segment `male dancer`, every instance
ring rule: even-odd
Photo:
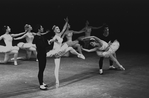
[[[99,37],[103,39],[102,40],[106,41],[107,42],[111,42],[112,41],[113,43],[114,40],[110,34],[109,36],[109,29],[108,25],[105,25],[103,29],[100,29],[103,31],[100,31],[104,33],[100,33]],[[102,75],[103,73],[103,61],[105,57],[101,56],[99,60],[99,74]],[[117,68],[113,66],[113,62],[109,57],[109,65],[110,63],[109,68],[111,70],[116,70]],[[113,55],[116,59],[116,53],[113,53]]]
[[[38,77],[39,82],[40,86],[40,89],[43,90],[47,90],[47,86],[43,81],[43,76],[46,65],[47,57],[46,59],[46,55],[47,49],[46,51],[48,43],[48,41],[44,38],[45,37],[41,35],[43,35],[47,33],[48,32],[44,33],[41,32],[43,32],[43,28],[40,24],[38,27],[38,32],[35,34],[34,39],[34,43],[36,44],[37,56],[39,68]]]

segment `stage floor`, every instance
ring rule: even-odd
[[[104,59],[104,73],[103,75],[99,75],[98,70],[98,65],[99,57],[94,53],[87,53],[85,52],[84,54],[86,58],[85,60],[80,59],[75,56],[69,57],[64,57],[61,59],[60,74],[60,87],[56,89],[55,87],[54,68],[54,62],[53,58],[48,58],[47,60],[47,64],[44,75],[44,82],[48,84],[48,90],[44,91],[40,91],[37,77],[38,69],[38,62],[36,62],[34,58],[28,61],[26,60],[18,60],[19,65],[16,66],[11,62],[7,64],[0,64],[0,98],[149,98],[149,55],[146,53],[133,52],[123,51],[117,51],[117,56],[119,61],[126,69],[126,71],[114,70],[109,70],[108,68],[109,64],[108,59]],[[0,60],[4,59],[3,58],[3,54],[0,54]],[[23,52],[18,55],[20,56],[24,56],[24,52]]]

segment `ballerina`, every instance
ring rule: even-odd
[[[82,30],[85,32],[85,36],[78,38],[81,40],[85,37],[91,36],[92,30],[94,29],[98,29],[102,28],[105,24],[104,24],[101,26],[97,27],[89,26],[89,21],[86,21],[86,25],[85,26]],[[89,40],[84,40],[86,39],[83,40],[84,44],[84,48],[88,48],[89,46]]]
[[[99,35],[102,39],[103,40],[107,42],[114,41],[115,40],[114,36],[111,36],[109,32],[109,27],[106,23],[106,25],[104,25],[103,29],[103,33],[98,34],[98,37]],[[99,62],[99,67],[100,73],[102,76],[103,72],[103,69],[102,71],[104,57],[100,57]],[[109,60],[109,69],[112,70],[117,70],[117,68],[113,66],[113,62],[110,58]],[[116,59],[117,58],[116,53],[117,52],[113,53],[113,55]]]
[[[70,45],[66,43],[68,42],[62,43],[63,41],[63,37],[62,35],[66,29],[66,28],[68,24],[67,19],[65,20],[66,22],[64,26],[62,31],[60,31],[59,27],[54,25],[53,27],[54,33],[55,31],[55,36],[49,41],[48,41],[50,45],[53,41],[54,43],[53,49],[48,52],[47,53],[47,57],[51,57],[53,56],[56,58],[54,59],[55,65],[55,71],[54,71],[56,82],[56,88],[60,87],[59,86],[59,71],[61,56],[62,56],[66,53],[70,51],[71,53],[77,55],[79,58],[84,59],[85,59],[84,55],[77,52],[76,50],[69,46]]]
[[[26,24],[24,28],[25,28],[25,31],[26,33],[20,37],[14,38],[14,40],[19,40],[25,38],[26,39],[26,43],[22,42],[20,42],[16,45],[21,49],[25,49],[26,51],[26,59],[30,59],[31,57],[31,55],[32,51],[36,58],[37,56],[36,46],[37,45],[33,44],[34,34],[34,32],[31,32],[32,28],[31,25],[27,24]],[[37,58],[36,61],[38,61]]]
[[[104,57],[109,58],[118,65],[118,66],[121,70],[125,70],[125,68],[121,65],[117,59],[113,54],[118,50],[119,46],[119,43],[116,39],[114,42],[110,42],[108,43],[102,40],[95,36],[90,36],[83,38],[85,39],[89,38],[89,39],[94,41],[90,43],[91,45],[95,47],[96,48],[91,49],[87,49],[81,48],[85,51],[90,52],[96,51],[97,55],[100,57]],[[101,70],[103,69],[99,69],[99,73],[101,74]],[[103,74],[103,71],[102,72]]]
[[[78,40],[72,40],[73,34],[79,34],[85,32],[82,30],[78,31],[70,30],[70,25],[68,22],[68,24],[65,31],[63,35],[63,38],[65,35],[67,39],[66,43],[67,41],[67,44],[70,44],[68,45],[74,48],[77,48],[78,51],[81,55],[82,53],[81,47]],[[69,56],[69,51],[68,54],[67,56]],[[68,19],[67,18],[67,20],[68,20]]]
[[[19,34],[10,34],[11,30],[9,26],[4,26],[5,34],[4,34],[0,36],[0,40],[2,40],[3,39],[6,45],[7,46],[0,45],[0,53],[5,53],[4,60],[2,61],[0,61],[0,63],[7,63],[9,61],[10,57],[9,56],[10,54],[14,54],[14,65],[18,65],[17,60],[18,55],[19,47],[15,46],[12,46],[13,37],[20,36],[18,35],[24,34],[24,32]]]

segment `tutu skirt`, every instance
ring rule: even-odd
[[[19,47],[15,46],[7,47],[9,46],[2,46],[1,44],[0,49],[0,53],[7,53],[8,52],[13,53],[17,53],[19,51]]]
[[[36,48],[36,45],[31,43],[27,43],[21,42],[17,44],[18,47],[22,49],[28,49],[32,47]]]
[[[58,57],[62,56],[67,52],[68,46],[65,42],[60,48],[51,50],[48,52],[47,53],[47,57],[52,57],[53,56]]]
[[[105,57],[108,57],[113,54],[117,51],[120,45],[118,41],[116,40],[108,47],[110,48],[106,51],[97,51],[97,55]]]

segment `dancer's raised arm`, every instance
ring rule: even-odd
[[[87,49],[83,48],[81,49],[87,52],[93,52],[97,50],[96,48],[91,49]]]
[[[50,32],[48,29],[46,32],[42,32],[41,35],[44,35]],[[32,32],[33,35],[37,35],[37,33]]]
[[[67,19],[63,19],[66,21],[64,26],[63,27],[62,31],[60,32],[61,36],[65,31],[67,27],[68,23],[68,18],[65,18]]]

